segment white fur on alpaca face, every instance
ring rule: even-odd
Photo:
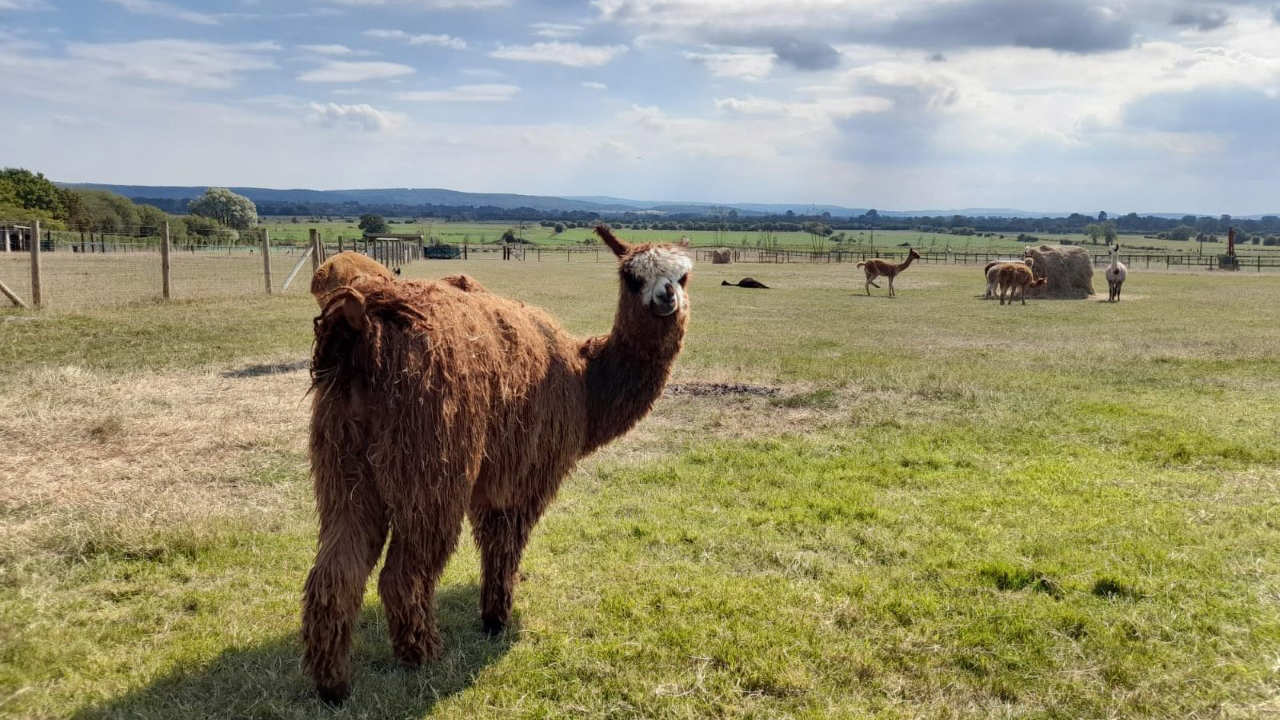
[[[681,282],[693,267],[691,259],[679,252],[664,248],[654,248],[634,255],[623,268],[626,274],[638,281],[639,288],[631,288],[639,294],[644,305],[656,315],[664,317],[688,307],[686,291]]]

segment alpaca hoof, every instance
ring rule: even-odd
[[[505,631],[506,623],[498,619],[485,617],[487,618],[482,618],[482,625],[484,633],[491,638],[497,637]]]
[[[351,688],[349,682],[344,682],[333,685],[317,685],[316,690],[317,694],[322,701],[330,705],[338,706],[343,704],[345,700],[349,697]]]

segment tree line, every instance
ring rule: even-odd
[[[44,229],[127,236],[157,242],[168,222],[171,241],[180,244],[224,244],[240,240],[242,232],[249,231],[259,223],[256,207],[249,199],[222,188],[211,188],[198,199],[187,202],[184,210],[191,214],[174,216],[154,205],[136,202],[121,195],[105,191],[59,187],[39,173],[17,168],[4,168],[0,173],[0,220],[40,221]]]

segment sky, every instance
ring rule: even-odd
[[[1280,212],[1280,0],[919,0],[199,0],[0,0],[0,95],[4,105],[0,165],[26,167],[60,181],[295,188],[439,187],[468,191],[718,202],[826,203],[893,210],[997,207],[1059,212],[1185,212],[1238,215]]]

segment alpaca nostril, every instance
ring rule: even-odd
[[[673,301],[675,297],[675,290],[673,285],[669,282],[665,284],[663,298],[664,299],[669,302]]]

